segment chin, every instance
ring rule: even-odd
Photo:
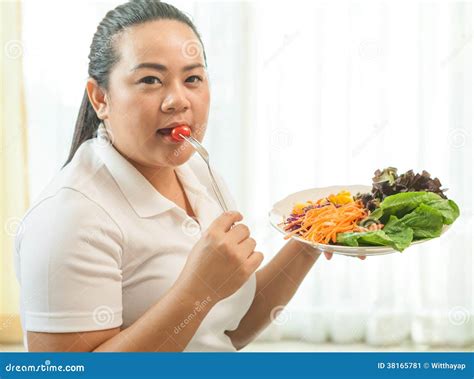
[[[182,148],[178,147],[178,148],[174,150],[171,154],[169,154],[166,160],[168,165],[171,166],[176,167],[181,165],[185,163],[190,159],[194,152],[191,148],[186,147]],[[180,145],[183,146],[185,145]]]

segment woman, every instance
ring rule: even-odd
[[[256,272],[263,259],[262,253],[255,251],[256,244],[240,213],[232,211],[221,214],[216,199],[211,196],[209,176],[203,163],[187,142],[174,142],[169,135],[170,127],[187,124],[196,138],[201,141],[205,134],[210,98],[204,49],[196,28],[182,12],[164,2],[134,1],[120,6],[109,12],[101,22],[94,36],[89,57],[89,77],[76,125],[71,151],[65,166],[44,191],[26,215],[15,242],[17,275],[21,285],[21,313],[28,351],[234,351],[245,346],[271,322],[272,310],[287,304],[321,252],[307,251],[297,242],[289,241],[268,265]],[[229,191],[219,176],[227,201],[232,201]]]

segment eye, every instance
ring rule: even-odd
[[[152,76],[148,76],[143,78],[138,82],[142,83],[149,84],[157,84],[161,83],[160,79],[156,77]]]
[[[200,76],[194,75],[186,79],[186,82],[195,84],[199,82],[202,82],[203,80]]]

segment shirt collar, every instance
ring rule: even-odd
[[[178,176],[185,189],[190,204],[198,219],[202,229],[206,229],[222,212],[217,202],[209,192],[208,188],[202,184],[193,170],[192,167],[191,161],[197,159],[202,159],[195,153],[189,160],[189,161],[175,169]]]
[[[97,136],[92,142],[96,152],[106,166],[125,197],[136,213],[142,218],[158,215],[174,208],[179,208],[176,204],[159,193],[143,175],[114,148],[108,135],[104,125],[100,125]],[[203,201],[208,204],[216,203],[209,194],[205,186],[201,184],[193,171],[187,162],[175,169],[177,175],[185,189],[190,204],[197,216],[201,213],[209,211],[202,206]]]

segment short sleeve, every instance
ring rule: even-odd
[[[24,330],[40,332],[76,332],[108,329],[120,326],[122,322],[122,284],[121,257],[122,235],[118,226],[101,206],[74,189],[62,188],[53,196],[43,200],[31,209],[22,222],[15,243],[18,266],[16,271],[20,283]]]

